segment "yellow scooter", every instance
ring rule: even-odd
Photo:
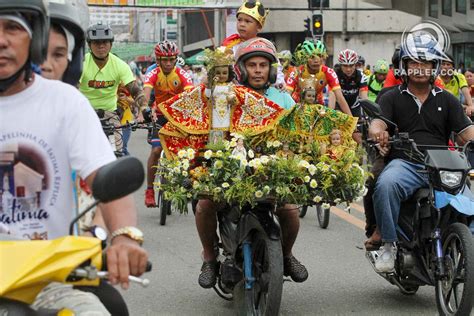
[[[53,240],[13,241],[0,241],[0,315],[73,315],[64,311],[34,310],[29,306],[41,290],[52,282],[66,283],[74,285],[99,286],[100,279],[107,279],[108,272],[104,271],[103,262],[102,242],[99,238],[89,237],[73,236],[74,226],[77,221],[100,202],[108,202],[125,196],[137,190],[144,181],[144,171],[141,163],[138,159],[131,157],[126,157],[117,160],[101,168],[94,179],[93,190],[96,202],[76,217],[70,224],[70,235]],[[129,276],[130,281],[139,283],[144,286],[150,284],[148,280]],[[151,264],[148,264],[147,271],[151,270]]]

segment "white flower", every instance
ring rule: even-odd
[[[314,179],[313,178],[310,182],[310,187],[314,189],[314,188],[318,187],[316,186],[318,185],[316,180]]]
[[[247,154],[249,158],[253,159],[255,156],[255,155],[252,149],[249,149],[248,153]]]
[[[225,149],[228,150],[230,149],[230,142],[227,140],[225,140],[224,143]]]
[[[209,160],[212,156],[212,152],[213,154],[212,150],[207,150],[204,154],[205,159]]]
[[[188,159],[194,159],[195,155],[195,153],[194,149],[190,148],[187,151],[187,155]]]
[[[242,135],[238,133],[232,133],[230,134],[235,140],[240,139],[244,139],[246,138]]]
[[[261,198],[263,196],[263,192],[261,190],[257,190],[255,193],[255,195],[257,198]]]
[[[187,198],[190,198],[188,199],[192,198],[193,195],[191,193],[187,193]]]
[[[219,169],[221,169],[223,166],[223,162],[220,160],[218,160],[214,162],[214,168]]]
[[[216,193],[218,193],[222,191],[223,190],[219,187],[216,187],[212,190]]]
[[[193,183],[193,189],[198,189],[200,187],[200,183],[199,182],[195,180]]]
[[[223,152],[220,150],[219,149],[216,153],[216,157],[222,157],[223,156]]]
[[[188,176],[188,172],[186,171],[182,171],[182,176],[187,177]]]
[[[306,176],[305,175],[304,180],[306,183],[310,182],[311,178],[310,176]]]
[[[187,157],[187,151],[185,150],[180,150],[178,153],[178,157],[181,159],[185,157],[186,155]]]
[[[281,146],[282,144],[280,141],[276,140],[273,142],[273,147],[277,147],[276,148]]]
[[[341,201],[341,199],[339,198],[335,199],[334,202],[335,204],[339,204]]]
[[[230,147],[236,147],[237,145],[237,144],[236,140],[232,139],[230,143]]]
[[[188,159],[184,159],[182,162],[182,165],[183,169],[189,169],[190,165],[189,161]]]
[[[260,157],[260,159],[261,163],[265,165],[266,164],[270,161],[269,160],[268,156],[264,155]]]
[[[323,203],[322,206],[323,209],[329,209],[330,208],[330,204],[328,203]]]
[[[320,196],[315,196],[313,199],[314,202],[317,203],[321,202],[322,201],[322,197]]]
[[[271,188],[267,185],[265,185],[263,189],[264,192],[268,194],[270,192]]]
[[[246,167],[248,165],[248,161],[246,159],[242,159],[241,161],[240,159],[240,166],[242,167]]]
[[[268,140],[266,143],[267,148],[271,148],[273,146],[273,142]]]
[[[178,167],[174,167],[176,168],[173,168],[173,172],[176,173],[180,173],[181,171],[182,170]]]
[[[310,164],[312,165],[309,165],[308,170],[311,175],[314,175],[317,170],[316,166],[314,164]]]
[[[224,188],[228,188],[230,186],[229,183],[225,182],[224,183],[223,182],[221,186]]]
[[[298,164],[298,167],[307,168],[308,168],[310,164],[305,160],[300,160]]]

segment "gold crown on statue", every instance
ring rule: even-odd
[[[237,16],[241,13],[247,14],[248,15],[255,19],[260,25],[263,29],[265,22],[265,20],[269,12],[269,10],[264,8],[263,4],[261,2],[253,0],[248,0],[250,1],[245,1],[239,9],[236,15]]]
[[[208,71],[215,67],[232,65],[234,62],[234,58],[233,51],[230,49],[222,46],[215,49],[216,50],[206,49],[204,50],[205,62],[206,68]]]
[[[310,90],[315,90],[316,88],[316,78],[313,76],[311,76],[307,78],[300,78],[299,83],[300,89],[301,87],[301,92],[304,92]]]

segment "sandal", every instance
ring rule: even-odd
[[[211,262],[203,262],[203,263],[199,277],[198,282],[200,286],[207,289],[208,288],[212,288],[216,283],[216,269],[217,264],[216,260]]]

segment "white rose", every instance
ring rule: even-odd
[[[178,153],[178,157],[181,159],[185,157],[186,155],[187,157],[187,151],[185,150],[180,150]]]
[[[213,154],[212,150],[207,150],[204,154],[205,159],[209,160],[212,156],[212,152]]]
[[[314,189],[314,188],[318,187],[316,186],[318,185],[316,180],[314,179],[313,178],[310,182],[310,187]]]
[[[263,196],[263,192],[261,190],[257,190],[255,193],[255,195],[257,198],[261,198]]]
[[[311,178],[310,176],[306,176],[305,175],[304,180],[306,183],[310,182]]]
[[[328,203],[323,203],[322,206],[323,209],[329,209],[330,208],[330,204]]]
[[[187,151],[187,157],[190,159],[194,159],[195,155],[195,153],[194,149],[190,148]]]
[[[252,149],[250,149],[247,154],[249,158],[253,159],[255,157],[254,153]]]
[[[311,175],[314,175],[317,170],[316,166],[314,164],[310,164],[312,165],[309,165],[308,170]]]
[[[321,202],[322,198],[323,197],[317,196],[316,195],[313,199],[314,202],[317,203]]]

